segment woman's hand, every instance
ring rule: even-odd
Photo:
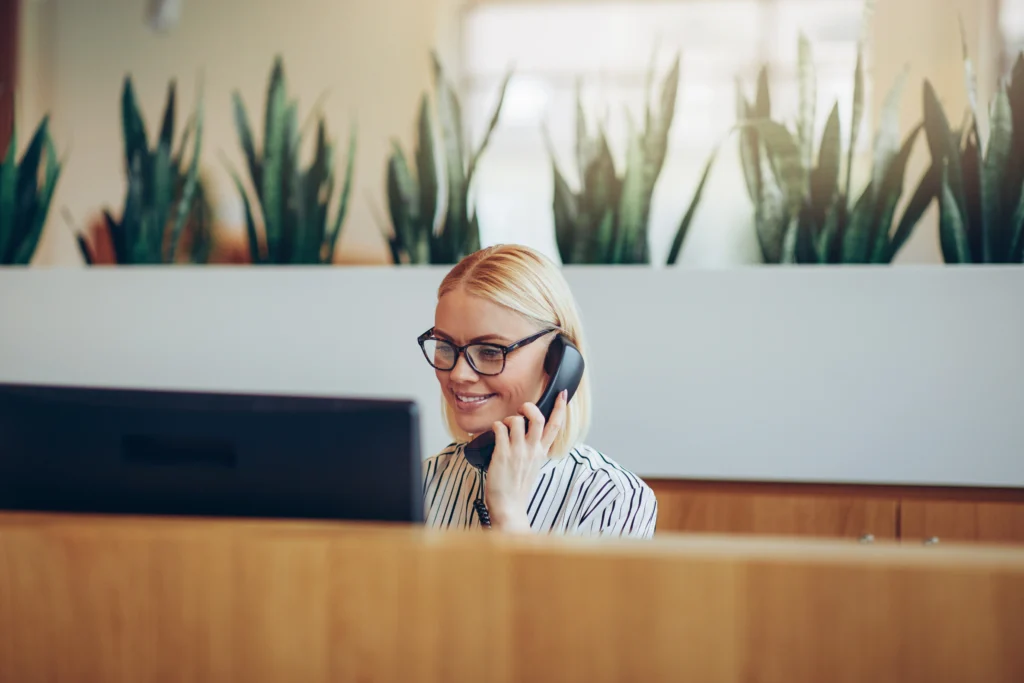
[[[547,459],[550,448],[564,425],[567,400],[565,390],[559,394],[549,420],[545,420],[540,410],[532,403],[524,403],[518,414],[494,423],[495,447],[487,474],[485,495],[493,527],[507,531],[530,532],[530,525],[527,516],[527,508],[541,468]],[[526,419],[530,423],[527,430]]]

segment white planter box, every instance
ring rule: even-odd
[[[642,475],[718,479],[1024,486],[1024,267],[761,267],[709,270],[614,266],[565,268],[586,320],[595,397],[594,424],[588,441]],[[432,324],[436,288],[446,267],[199,268],[39,269],[0,271],[0,381],[271,392],[413,397],[422,405],[424,451],[433,452],[449,442],[442,425],[437,384],[414,339]]]

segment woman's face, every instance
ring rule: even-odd
[[[518,413],[523,402],[537,402],[547,382],[543,361],[551,340],[543,336],[535,342],[516,349],[507,356],[504,369],[500,374],[491,376],[478,374],[469,364],[464,354],[460,354],[454,368],[449,371],[434,370],[445,397],[460,428],[473,435],[490,430],[493,423]],[[435,313],[434,335],[460,346],[475,342],[488,342],[506,346],[538,332],[541,328],[509,310],[457,288],[439,299]]]

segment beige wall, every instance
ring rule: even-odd
[[[241,208],[220,158],[240,164],[230,100],[231,90],[240,89],[253,117],[261,123],[265,85],[274,53],[284,54],[291,91],[298,95],[304,113],[325,89],[330,92],[325,109],[331,132],[342,140],[353,116],[360,128],[354,199],[341,242],[341,249],[373,259],[386,259],[386,249],[369,204],[384,208],[383,178],[390,138],[397,136],[410,145],[418,97],[430,84],[427,52],[436,45],[453,67],[457,60],[458,10],[462,0],[292,0],[290,5],[274,0],[185,0],[182,23],[167,35],[153,34],[143,23],[144,0],[23,0],[21,88],[18,112],[22,120],[32,122],[44,111],[52,112],[56,142],[70,155],[36,264],[76,264],[80,260],[64,215],[65,209],[79,226],[107,204],[119,212],[123,194],[119,100],[124,73],[131,70],[151,132],[160,115],[168,79],[178,78],[181,121],[192,104],[198,74],[202,71],[207,95],[207,131],[203,159],[216,186],[223,219],[240,226]],[[998,75],[993,68],[999,47],[995,27],[995,0],[878,0],[874,24],[872,115],[903,64],[912,67],[902,110],[905,127],[920,115],[922,78],[930,77],[955,120],[965,104],[957,16],[963,16],[970,47],[978,62],[982,102],[987,101]],[[899,259],[904,262],[936,262],[939,257],[934,207]],[[929,157],[922,138],[911,164],[909,182],[915,184]]]
[[[291,92],[298,95],[302,112],[307,112],[322,91],[330,91],[324,108],[330,131],[343,143],[353,116],[360,128],[354,197],[340,246],[384,258],[387,249],[371,216],[366,193],[380,197],[389,139],[397,135],[409,144],[419,95],[430,83],[427,56],[436,39],[439,0],[385,0],[333,2],[318,0],[185,0],[181,25],[167,35],[155,35],[143,24],[143,0],[27,0],[22,78],[25,89],[20,115],[33,120],[44,110],[52,111],[57,143],[70,154],[37,263],[74,263],[79,260],[72,236],[60,212],[66,207],[79,225],[107,203],[120,212],[124,182],[121,167],[120,93],[125,72],[131,70],[151,134],[159,123],[168,80],[176,76],[179,84],[179,122],[192,107],[198,75],[202,72],[206,91],[206,128],[203,161],[216,182],[225,220],[240,226],[240,208],[220,155],[241,168],[229,94],[240,89],[255,125],[262,125],[264,93],[274,53],[283,53]]]

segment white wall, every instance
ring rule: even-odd
[[[729,270],[652,269],[623,267],[569,268],[565,272],[580,302],[589,337],[596,404],[590,442],[643,475],[728,479],[1024,486],[1024,312],[1024,268],[907,266],[900,268],[745,268]],[[443,268],[349,268],[41,269],[0,271],[0,381],[348,395],[413,397],[421,403],[425,451],[432,452],[446,444],[435,377],[415,344],[415,337],[432,324],[435,293]]]

